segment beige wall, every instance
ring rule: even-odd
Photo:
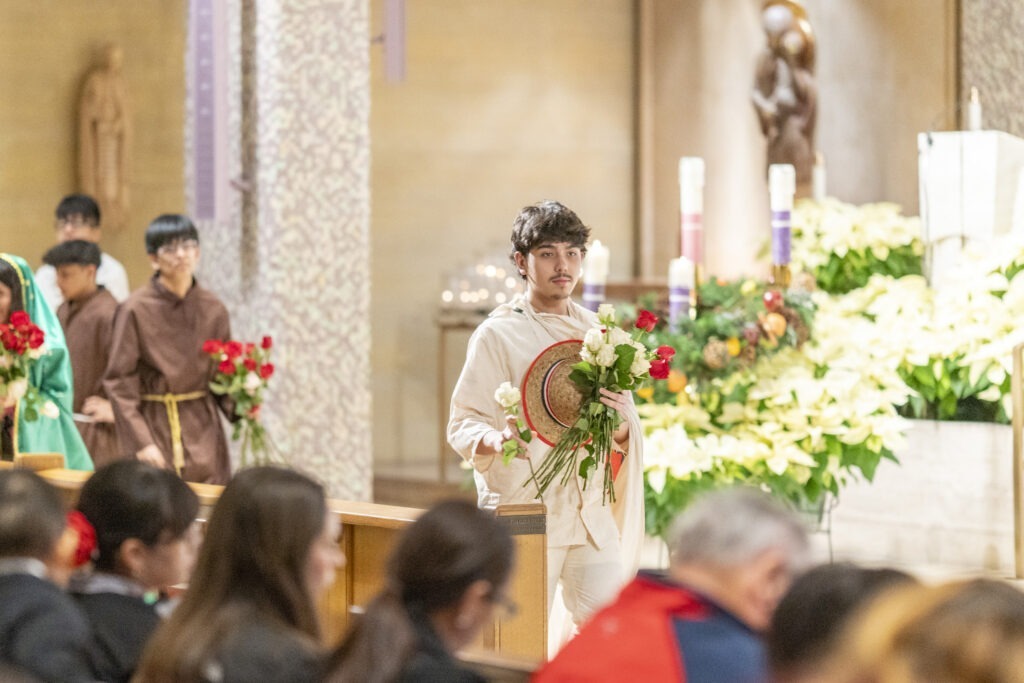
[[[53,211],[61,196],[76,190],[76,115],[83,78],[92,65],[100,47],[111,40],[124,46],[124,74],[128,92],[134,103],[136,140],[132,190],[132,207],[127,228],[120,234],[104,233],[102,246],[125,264],[133,287],[139,285],[149,274],[141,234],[148,221],[160,212],[183,210],[183,136],[185,0],[105,0],[99,3],[76,0],[0,0],[0,249],[23,255],[34,266],[53,241]]]
[[[373,48],[371,143],[374,444],[377,461],[433,460],[440,440],[437,412],[437,329],[434,323],[445,273],[467,263],[475,254],[506,246],[512,219],[523,205],[547,198],[559,199],[575,210],[612,251],[612,278],[625,278],[632,273],[633,193],[633,109],[632,4],[631,0],[510,0],[499,2],[472,0],[412,0],[407,3],[407,81],[384,83],[380,48]],[[380,31],[382,2],[373,2],[375,33]]]

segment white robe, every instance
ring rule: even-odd
[[[499,307],[476,329],[469,342],[466,361],[452,397],[447,434],[450,445],[473,466],[480,508],[493,508],[498,505],[538,502],[536,486],[529,481],[530,469],[526,459],[516,459],[504,466],[499,455],[477,455],[476,449],[484,435],[505,425],[504,411],[494,398],[495,389],[505,380],[519,387],[526,372],[538,354],[552,344],[569,339],[582,339],[588,329],[597,324],[596,314],[571,302],[568,316],[535,312],[522,295]],[[628,454],[615,482],[617,502],[605,505],[602,501],[602,471],[594,471],[584,491],[584,480],[577,475],[564,487],[557,478],[544,495],[542,502],[547,506],[547,541],[549,547],[584,544],[588,534],[600,549],[618,537],[621,541],[623,566],[628,577],[636,572],[644,536],[642,432],[636,411],[633,407],[626,416],[630,426]],[[551,449],[539,439],[533,439],[527,453],[536,470]]]

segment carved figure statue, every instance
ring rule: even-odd
[[[768,44],[758,59],[752,98],[767,145],[767,164],[789,163],[795,166],[798,196],[807,196],[810,189],[815,152],[813,140],[816,120],[817,90],[813,75],[815,58],[815,38],[804,7],[795,0],[766,0],[762,7],[762,22]]]
[[[89,74],[84,84],[79,113],[79,179],[82,191],[96,198],[100,205],[104,229],[118,229],[124,225],[129,204],[129,188],[133,125],[130,106],[122,74],[123,52],[117,45],[108,45],[104,50],[101,65]]]

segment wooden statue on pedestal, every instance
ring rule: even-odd
[[[767,145],[767,164],[792,164],[796,171],[796,196],[808,196],[810,192],[815,153],[813,138],[816,120],[817,90],[813,74],[815,58],[815,38],[804,7],[795,0],[766,0],[762,7],[762,23],[768,43],[758,59],[752,98]]]
[[[104,50],[101,66],[92,71],[87,77],[81,99],[79,115],[79,180],[82,192],[93,196],[100,205],[104,229],[119,229],[124,225],[129,204],[129,174],[133,129],[131,111],[122,74],[123,52],[117,45],[108,45]]]

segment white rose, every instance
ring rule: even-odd
[[[13,399],[15,401],[20,400],[26,393],[28,386],[28,382],[26,378],[20,378],[9,383],[7,395],[9,399]]]
[[[13,361],[12,357],[6,354],[0,354],[0,369],[5,369],[10,367]],[[1020,282],[1024,282],[1024,278],[1022,278]]]
[[[614,327],[609,330],[608,337],[609,344],[616,346],[623,344],[632,344],[632,339],[629,333],[618,327]]]
[[[597,312],[597,316],[600,322],[605,325],[611,325],[615,323],[616,314],[614,306],[612,304],[604,303],[599,305]]]
[[[631,365],[630,370],[630,374],[635,377],[638,377],[649,371],[650,367],[650,362],[647,358],[640,354],[638,354]]]
[[[521,398],[521,394],[519,389],[513,386],[507,380],[499,386],[494,395],[496,401],[506,410],[519,405]]]
[[[617,357],[614,345],[608,344],[603,346],[597,354],[596,359],[596,364],[602,367],[610,367],[614,364]]]
[[[45,417],[51,419],[56,419],[59,417],[60,413],[59,409],[56,404],[49,400],[45,402],[40,410],[40,414]]]
[[[584,348],[596,354],[604,344],[604,334],[600,328],[590,328],[586,333],[584,337]]]
[[[596,355],[592,352],[584,345],[581,349],[580,354],[581,360],[586,362],[592,365],[596,364]]]
[[[249,395],[253,395],[260,386],[262,381],[257,373],[249,373],[244,380],[243,388]]]

